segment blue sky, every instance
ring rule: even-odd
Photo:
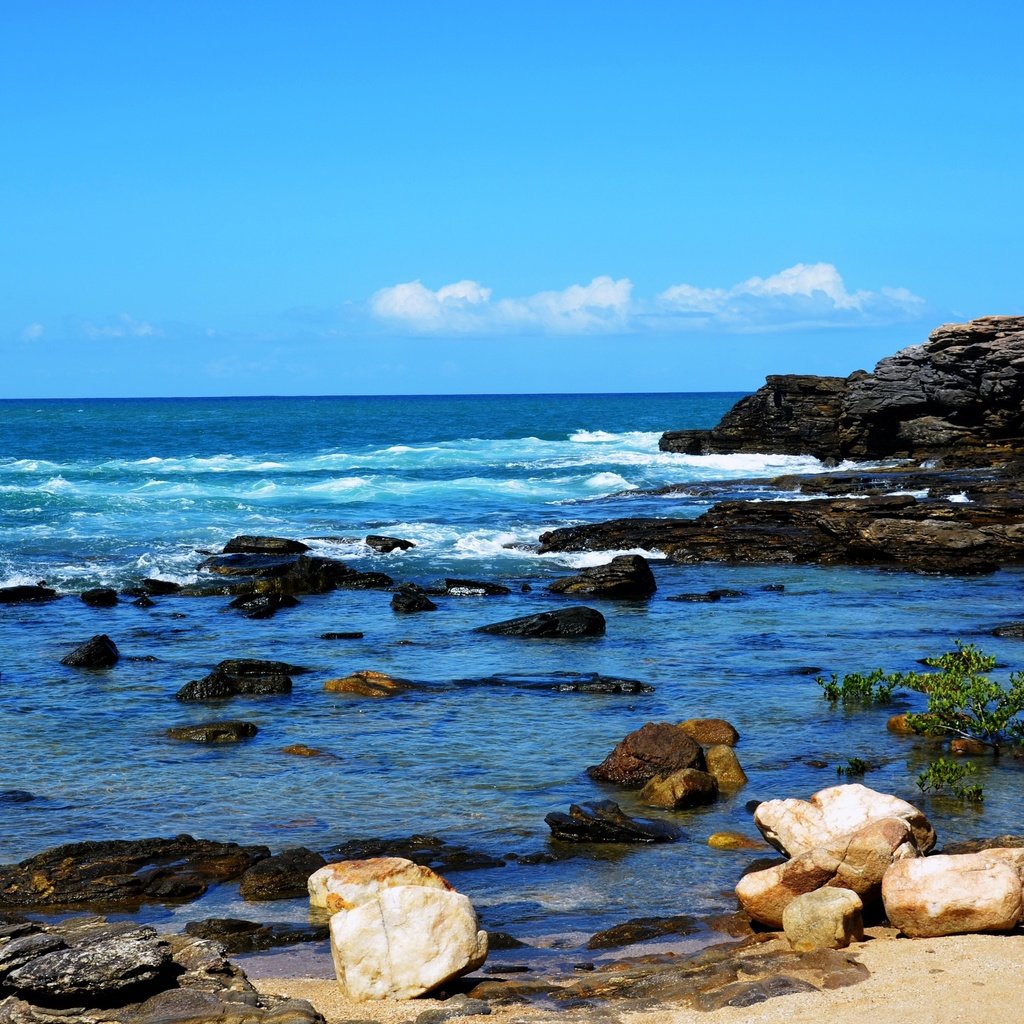
[[[0,7],[0,329],[1,397],[752,389],[769,372],[846,373],[920,339],[938,322],[1023,310],[1021,241],[1024,236],[1024,72],[1012,53],[1024,30],[1022,7],[1015,3],[583,2],[193,2],[6,0]]]

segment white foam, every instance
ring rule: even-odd
[[[958,504],[963,503],[972,503],[966,492],[962,491],[961,492],[947,496],[947,502]]]

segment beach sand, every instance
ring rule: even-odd
[[[597,1008],[553,1012],[525,1005],[496,1007],[490,1016],[457,1018],[471,1023],[488,1021],[492,1024],[530,1024],[548,1021],[620,1021],[624,1024],[856,1024],[884,1024],[907,1021],[916,1024],[990,1024],[995,1020],[1024,1020],[1020,972],[1024,959],[1024,934],[1005,935],[968,935],[928,939],[878,938],[852,945],[848,950],[871,972],[868,980],[840,989],[779,997],[751,1007],[703,1012],[669,1004],[656,1010],[626,1011],[610,1001]],[[259,990],[308,999],[333,1024],[345,1021],[372,1021],[388,1024],[411,1021],[423,1010],[445,1006],[431,999],[353,1003],[343,999],[333,980],[254,978]]]

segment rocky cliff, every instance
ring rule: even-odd
[[[719,454],[755,451],[782,454],[810,454],[822,459],[930,458],[974,462],[1004,458],[1020,451],[1024,437],[1024,317],[988,316],[962,324],[946,324],[933,331],[926,344],[909,347],[879,362],[872,373],[857,371],[846,378],[797,375],[769,376],[761,389],[737,403],[711,431],[669,431],[661,438],[661,450],[691,454]]]

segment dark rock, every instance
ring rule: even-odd
[[[0,604],[26,603],[33,602],[46,602],[54,600],[59,596],[56,591],[40,584],[38,585],[17,585],[0,588]]]
[[[700,746],[679,726],[663,722],[659,723],[647,723],[639,729],[627,735],[599,765],[589,767],[586,772],[593,780],[629,786],[640,786],[657,775],[666,775],[685,768],[705,769],[704,757]]]
[[[699,923],[695,918],[685,915],[679,915],[668,917],[645,917],[633,919],[594,934],[587,943],[587,949],[601,949],[619,947],[669,935],[687,935],[699,929]]]
[[[456,687],[474,688],[479,687],[503,687],[530,690],[551,690],[564,693],[641,695],[656,692],[654,687],[636,680],[604,676],[594,672],[583,673],[567,671],[558,671],[547,673],[508,673],[477,678],[452,680],[452,685]]]
[[[251,696],[290,694],[293,685],[291,675],[306,672],[305,668],[282,662],[253,659],[227,659],[220,662],[203,679],[190,681],[177,692],[176,699],[183,702],[197,702],[227,699],[238,695]]]
[[[119,659],[119,652],[113,641],[105,633],[94,636],[88,641],[78,647],[61,659],[61,664],[70,667],[94,669],[104,669],[113,667]]]
[[[36,957],[7,976],[4,984],[17,995],[41,1006],[83,1005],[99,1006],[123,1003],[133,996],[148,995],[151,989],[169,983],[174,973],[169,946],[154,937],[149,939],[121,937],[92,943],[81,947],[59,950]]]
[[[412,583],[405,583],[398,587],[391,600],[391,607],[396,613],[407,614],[437,610],[437,605],[431,601],[422,588]]]
[[[348,632],[327,632],[320,635],[320,639],[327,640],[354,640],[361,639],[365,636],[362,632],[354,631]]]
[[[233,538],[227,542],[222,550],[224,554],[242,553],[249,554],[278,555],[296,554],[303,553],[309,550],[308,546],[301,542],[291,539],[265,536],[241,535]]]
[[[0,804],[13,804],[30,802],[36,799],[35,795],[27,791],[18,789],[6,789],[0,791]]]
[[[214,555],[199,563],[199,569],[212,574],[230,576],[245,576],[264,577],[283,576],[296,567],[297,559],[274,554],[239,554]]]
[[[680,837],[679,829],[665,822],[630,818],[613,801],[600,801],[589,804],[570,806],[569,813],[555,812],[549,813],[545,818],[554,839],[571,842],[608,843],[648,843],[674,841]]]
[[[150,608],[155,606],[155,602],[151,598],[144,594],[143,594],[134,599],[132,603],[135,607],[144,608]]]
[[[442,873],[493,868],[504,866],[504,861],[479,851],[455,844],[449,844],[440,838],[426,835],[415,835],[407,838],[384,839],[380,838],[352,840],[331,849],[327,854],[329,861],[360,860],[378,857],[400,857]]]
[[[259,730],[255,724],[243,721],[229,720],[169,728],[165,732],[168,738],[184,741],[200,743],[233,743],[256,735]]]
[[[490,950],[506,950],[522,948],[529,948],[527,943],[521,941],[508,933],[499,931],[488,931],[488,945]]]
[[[510,974],[529,973],[531,969],[529,965],[500,963],[483,968],[483,973],[490,975],[503,975]],[[489,943],[489,948],[494,949],[495,947]],[[494,933],[489,933],[489,936]]]
[[[249,581],[235,585],[230,591],[239,596],[322,594],[338,589],[389,589],[394,581],[383,573],[361,573],[336,560],[305,554],[288,557],[252,554],[216,556],[201,563],[200,567],[214,573],[250,577]]]
[[[505,636],[536,639],[558,639],[603,636],[606,628],[604,616],[594,609],[579,606],[525,616],[476,628],[476,632]]]
[[[118,602],[118,596],[116,591],[110,588],[94,588],[81,593],[80,598],[83,603],[93,607],[114,607]]]
[[[762,586],[761,590],[765,592],[780,593],[785,591],[785,585],[777,583],[775,584],[769,584]]]
[[[421,1011],[413,1020],[412,1024],[446,1024],[446,1022],[469,1016],[490,1015],[492,1010],[488,1002],[482,999],[460,995],[447,1000],[442,1007]]]
[[[146,594],[153,596],[166,596],[175,594],[180,592],[182,588],[181,584],[172,581],[153,578],[144,578],[141,582],[142,587]]]
[[[381,553],[390,553],[396,550],[404,551],[416,547],[415,543],[408,540],[381,535],[368,535],[365,539],[365,543],[373,549]]]
[[[28,934],[11,936],[4,944],[0,945],[0,990],[2,990],[6,976],[38,957],[65,948],[66,944],[59,936],[39,932]]]
[[[243,595],[236,598],[229,603],[229,607],[241,611],[246,618],[253,619],[266,619],[272,617],[279,609],[296,607],[299,603],[296,598],[288,594],[257,594],[255,595]]]
[[[185,925],[185,934],[220,943],[228,954],[257,952],[285,945],[325,940],[329,935],[329,928],[325,925],[278,923],[263,924],[240,919],[226,918],[210,918],[191,922]]]
[[[211,881],[222,882],[237,878],[254,863],[270,855],[267,847],[258,846],[247,847],[180,835],[176,837],[76,843],[58,846],[13,865],[0,865],[0,906],[29,907],[58,907],[72,905],[135,906],[148,901],[164,899],[171,890],[178,890],[173,899],[200,896]]]
[[[290,999],[267,995],[258,995],[242,975],[246,988],[239,993],[229,989],[225,991],[208,991],[198,987],[172,988],[159,993],[138,1006],[128,1024],[324,1024],[324,1018],[306,1000]]]
[[[601,598],[648,599],[657,589],[655,579],[646,559],[638,555],[623,555],[614,557],[608,564],[583,569],[575,576],[556,580],[547,587],[550,591],[567,594],[586,594]]]
[[[944,846],[941,852],[946,855],[955,855],[981,852],[989,849],[1010,848],[1024,848],[1024,836],[1009,834],[1006,834],[987,839],[981,838],[949,843]]]
[[[317,748],[313,748],[301,743],[295,743],[287,746],[281,749],[281,753],[292,756],[312,758],[316,757],[334,760],[339,760],[338,755]]]
[[[999,637],[1013,638],[1018,639],[1024,639],[1024,622],[1010,622],[995,627],[992,631],[992,635]]]
[[[455,597],[474,596],[504,596],[511,593],[511,589],[504,585],[478,581],[450,578],[446,578],[444,582],[444,588],[440,591],[443,595]]]
[[[753,982],[738,981],[714,992],[702,994],[696,998],[695,1006],[699,1009],[705,1011],[717,1010],[727,1006],[739,1008],[751,1006],[781,996],[818,991],[816,986],[805,980],[784,975],[777,975]]]
[[[635,680],[627,680],[601,676],[596,674],[592,674],[588,677],[582,678],[577,681],[557,683],[553,688],[558,692],[567,692],[589,694],[598,694],[617,695],[621,694],[634,695],[649,694],[655,692],[655,687]]]
[[[253,865],[242,875],[239,885],[240,896],[247,901],[263,901],[295,898],[308,895],[307,881],[310,875],[327,863],[321,855],[304,847],[295,847],[264,859]]]
[[[675,595],[666,596],[667,601],[691,603],[714,603],[721,600],[722,595],[713,591],[702,593],[686,593]]]

